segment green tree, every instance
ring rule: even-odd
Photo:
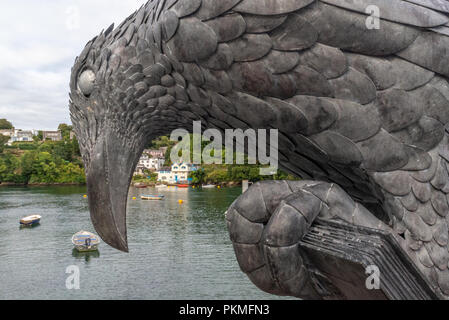
[[[148,144],[148,148],[153,149],[159,149],[163,147],[170,147],[175,145],[177,143],[169,140],[171,139],[167,136],[162,136],[152,141]]]
[[[190,173],[190,178],[192,178],[192,183],[196,185],[200,185],[204,184],[206,177],[206,173],[204,169],[202,168],[199,169]]]
[[[37,152],[35,151],[33,152],[28,152],[23,155],[21,159],[21,173],[24,181],[27,183],[29,182],[34,172],[34,164],[36,160],[37,156]]]
[[[72,154],[72,155],[76,157],[80,157],[81,155],[80,149],[78,141],[76,137],[74,137],[71,142]]]
[[[220,183],[229,181],[228,171],[226,167],[216,167],[218,168],[214,168],[211,172],[210,171],[207,175],[205,180],[212,183]]]
[[[13,127],[12,123],[5,119],[0,119],[0,129],[13,129]]]
[[[59,176],[57,180],[57,183],[73,183],[82,184],[86,182],[84,171],[83,169],[73,163],[64,163],[66,164],[62,164],[59,170],[60,175]]]
[[[18,158],[11,154],[5,154],[0,156],[0,182],[21,183],[23,183],[23,179],[22,179],[20,174],[16,173],[19,169],[19,162]]]
[[[10,137],[6,136],[0,134],[0,153],[2,153],[4,149],[5,145],[9,140],[9,138]]]
[[[59,141],[54,143],[53,146],[53,150],[52,154],[55,156],[60,158],[66,161],[72,161],[73,157],[73,147],[69,140],[64,139],[63,141]]]
[[[56,183],[59,173],[58,169],[55,162],[54,162],[50,153],[46,152],[40,152],[37,156],[36,160],[33,163],[33,174],[29,182],[32,183]]]
[[[70,139],[70,133],[73,129],[73,126],[63,123],[58,126],[58,130],[62,132],[61,133],[63,140],[68,139],[66,140]]]

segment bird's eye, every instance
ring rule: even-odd
[[[96,78],[95,74],[93,71],[89,70],[84,70],[80,75],[78,81],[78,88],[84,96],[89,97],[93,91]]]

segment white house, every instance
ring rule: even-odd
[[[145,148],[144,153],[148,154],[151,158],[165,158],[165,153],[166,155],[167,148],[161,148],[158,150],[150,149],[146,149]]]
[[[165,162],[165,158],[151,158],[148,154],[144,153],[140,158],[138,166],[146,168],[147,170],[156,171],[160,170],[163,166]]]
[[[62,135],[61,131],[57,130],[59,131],[43,131],[43,140],[45,141],[49,140],[54,141],[61,141],[62,139]]]
[[[15,130],[13,134],[11,136],[10,134],[10,139],[7,144],[11,146],[13,142],[32,142],[33,140],[33,136],[35,135],[33,131]]]
[[[185,164],[175,164],[170,168],[162,168],[158,173],[158,181],[161,182],[171,184],[180,183],[184,183],[188,182],[190,172],[197,170],[196,166],[189,164]]]

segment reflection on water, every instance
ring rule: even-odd
[[[19,229],[22,230],[26,230],[38,228],[40,225],[40,223],[36,223],[38,224],[28,225],[19,225]]]
[[[78,250],[74,249],[72,251],[72,256],[77,259],[81,259],[85,261],[85,262],[89,262],[92,258],[99,258],[100,256],[100,252],[99,250],[90,252],[79,252]]]
[[[260,292],[239,269],[226,228],[224,213],[228,207],[240,193],[241,189],[205,190],[171,188],[162,190],[148,189],[130,189],[128,208],[128,229],[130,254],[121,253],[102,243],[99,252],[83,253],[74,252],[71,237],[80,230],[94,231],[90,221],[87,202],[82,196],[87,193],[84,187],[39,187],[31,188],[15,187],[11,188],[0,188],[0,299],[271,299],[275,297]],[[67,290],[65,285],[67,276],[66,268],[74,264],[80,268],[80,290]],[[19,229],[19,218],[37,213],[42,216],[41,226],[29,229]],[[140,201],[140,195],[161,194],[165,196],[165,201]]]

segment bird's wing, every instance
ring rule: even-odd
[[[424,0],[403,1],[399,0],[289,0],[273,1],[267,0],[183,1],[179,0],[160,17],[153,32],[156,45],[178,66],[178,72],[183,76],[189,100],[184,109],[202,117],[209,125],[219,128],[278,128],[280,132],[281,165],[297,175],[336,182],[355,198],[368,202],[382,201],[385,209],[395,218],[395,229],[406,238],[410,255],[415,257],[422,269],[444,294],[449,294],[447,196],[449,190],[447,164],[449,159],[448,136],[445,128],[449,121],[449,64],[446,60],[449,56],[449,2]],[[379,29],[368,29],[367,7],[376,5],[380,15]]]
[[[136,93],[134,78],[157,84],[166,95],[159,99],[159,109],[151,113],[151,117],[164,125],[160,132],[191,119],[202,119],[208,126],[220,129],[235,128],[277,128],[280,132],[280,161],[283,168],[300,176],[336,182],[353,197],[364,203],[380,203],[395,219],[395,229],[406,238],[410,254],[416,258],[421,268],[445,294],[449,295],[447,200],[449,189],[447,164],[449,157],[447,125],[449,121],[449,35],[449,1],[443,0],[152,0],[140,9],[113,32],[108,72],[119,66],[138,65],[121,78],[117,76],[112,80],[125,91]],[[154,93],[141,96],[134,109],[145,115],[145,99],[154,99]],[[377,12],[380,17],[378,28],[372,28]]]

